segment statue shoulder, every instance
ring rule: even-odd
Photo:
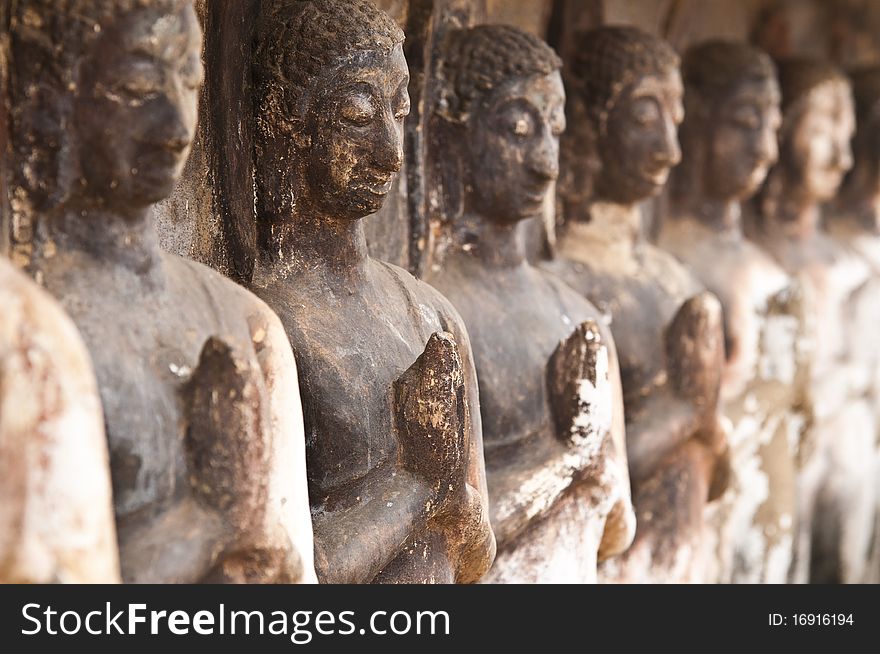
[[[248,313],[261,313],[274,314],[264,301],[248,289],[229,278],[220,272],[202,263],[173,254],[166,254],[166,262],[171,270],[180,277],[185,277],[191,282],[201,288],[211,301],[221,303],[221,306],[228,306],[231,301],[236,303],[236,309]]]
[[[430,307],[436,314],[440,323],[446,331],[450,331],[457,337],[466,332],[464,322],[459,313],[450,300],[440,291],[427,282],[417,278],[407,271],[393,264],[382,261],[376,262],[397,283],[409,301],[410,305],[420,305]]]
[[[678,259],[670,253],[654,245],[646,244],[644,250],[644,259],[646,271],[648,276],[662,281],[664,287],[674,294],[684,297],[689,297],[697,294],[705,289],[704,285],[694,273],[691,267]]]
[[[557,265],[535,267],[545,285],[567,306],[578,308],[594,319],[601,314],[593,303],[581,292],[574,288],[564,276],[565,272],[570,271],[573,275],[579,273],[583,275],[583,264],[577,264],[570,262],[563,262],[559,264],[555,261],[548,263]]]
[[[244,322],[259,352],[261,343],[280,345],[284,344],[290,348],[285,329],[278,315],[266,302],[251,291],[225,276],[216,270],[205,265],[176,255],[168,254],[168,261],[171,268],[177,271],[181,277],[186,276],[186,281],[194,287],[200,288],[207,302],[216,307],[222,323],[233,327],[239,319]]]
[[[585,299],[594,292],[596,287],[612,279],[606,272],[594,266],[587,261],[577,261],[561,256],[557,256],[552,259],[540,262],[539,267],[544,272],[549,284],[553,284],[554,290],[563,287],[569,291],[576,293]]]
[[[0,325],[4,350],[13,341],[26,337],[31,345],[52,361],[65,374],[92,380],[91,366],[85,346],[73,321],[53,297],[24,274],[5,261],[0,262],[0,306],[3,306],[4,318]]]

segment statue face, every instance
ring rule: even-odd
[[[196,128],[198,90],[203,78],[201,59],[201,34],[196,15],[191,5],[187,4],[177,14],[167,15],[152,9],[135,10],[122,18],[99,38],[83,63],[81,85],[75,104],[75,124],[87,196],[100,199],[112,208],[127,208],[147,206],[168,196],[182,172]]]
[[[854,129],[854,110],[850,90],[846,83],[839,81],[829,81],[816,87],[802,100],[803,106],[789,136],[788,151],[785,163],[804,194],[818,201],[830,200],[835,195],[844,175],[852,165],[853,161],[850,143]]]
[[[390,55],[367,52],[340,67],[327,72],[317,79],[306,114],[302,133],[296,136],[304,161],[304,177],[312,200],[320,210],[334,216],[355,220],[376,212],[381,208],[403,163],[403,126],[410,107],[408,91],[409,74],[401,45],[397,45]]]
[[[781,122],[779,89],[775,80],[751,80],[741,84],[731,93],[717,102],[707,127],[708,149],[705,176],[708,192],[714,196],[726,199],[747,197],[757,190],[765,178],[770,167],[776,162],[778,155],[777,132]]]
[[[484,217],[495,222],[514,223],[526,218],[540,215],[546,199],[559,172],[559,137],[565,129],[565,95],[560,73],[554,72],[548,75],[514,79],[497,88],[483,101],[468,123],[468,137],[469,196],[472,208]]]
[[[678,70],[662,75],[644,75],[624,89],[609,113],[605,134],[598,136],[598,152],[603,166],[595,188],[598,198],[625,204],[632,204],[659,193],[667,181],[671,169],[682,159],[676,131],[684,116],[682,82]]]

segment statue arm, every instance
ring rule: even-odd
[[[670,389],[667,384],[655,389],[634,409],[630,409],[626,429],[627,451],[630,476],[635,480],[642,480],[651,475],[666,457],[694,437],[699,427],[699,419],[691,402],[681,397]]]
[[[719,420],[718,410],[724,353],[721,304],[712,293],[703,292],[685,301],[666,330],[665,339],[667,382],[653,392],[640,407],[631,412],[627,436],[631,475],[635,478],[644,478],[671,452],[693,437],[700,440],[720,464],[711,483],[713,496],[721,491],[726,484],[729,455],[725,432]]]
[[[381,466],[347,493],[345,509],[315,511],[313,515],[315,542],[315,567],[321,583],[369,583],[392,561],[396,558],[413,539],[413,534],[424,532],[428,519],[428,508],[433,496],[427,484],[405,469]]]
[[[599,330],[608,349],[609,363],[609,379],[612,389],[612,404],[611,427],[607,437],[608,445],[606,451],[610,460],[605,465],[614,467],[612,478],[616,486],[614,492],[619,493],[619,498],[608,516],[598,555],[601,560],[620,554],[630,546],[635,535],[636,522],[635,513],[632,503],[626,442],[625,414],[619,363],[615,344],[607,327],[599,323]]]
[[[624,436],[624,412],[618,360],[612,337],[593,320],[587,320],[580,324],[569,337],[561,342],[547,363],[547,383],[551,410],[558,439],[585,450],[596,460],[588,462],[605,493],[616,499],[607,517],[600,552],[602,559],[620,553],[630,545],[635,532],[635,518],[631,500]]]
[[[0,497],[0,583],[48,583],[58,578],[79,583],[116,583],[120,581],[118,552],[113,512],[109,466],[100,397],[88,353],[71,320],[43,292],[0,259],[0,305],[5,313],[0,321]]]
[[[461,508],[471,519],[465,521],[468,532],[464,534],[466,543],[458,568],[457,583],[475,583],[487,572],[495,558],[496,542],[489,520],[489,501],[483,445],[478,380],[469,337],[460,316],[450,307],[445,322],[446,329],[453,334],[461,358],[464,381],[464,392],[470,423],[466,480],[466,496]]]
[[[399,447],[397,460],[375,468],[342,496],[335,495],[332,506],[314,510],[316,565],[322,582],[370,582],[411,543],[427,531],[445,532],[449,546],[447,554],[454,562],[467,548],[473,496],[466,482],[468,453],[465,446],[470,419],[464,398],[462,365],[455,340],[449,333],[435,333],[430,337],[423,353],[395,382],[392,389],[394,414]]]
[[[265,379],[269,400],[268,418],[272,435],[272,466],[270,471],[268,523],[281,525],[301,565],[301,582],[316,582],[313,561],[313,538],[307,484],[304,428],[296,362],[288,339],[278,318],[269,311],[265,335],[261,339],[259,329],[251,336],[260,342],[255,342],[259,363]]]

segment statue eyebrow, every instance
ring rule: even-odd
[[[162,60],[153,53],[140,49],[133,49],[124,55],[114,63],[117,64],[131,64],[146,65],[156,67],[162,65]]]
[[[379,87],[372,81],[365,79],[352,79],[345,82],[338,87],[338,91],[341,93],[350,93],[354,92],[361,93],[365,93],[374,96],[380,91]]]
[[[512,97],[504,98],[502,102],[499,103],[499,108],[503,109],[509,106],[514,106],[519,105],[524,108],[538,111],[540,107],[527,98],[522,96]]]
[[[131,41],[128,52],[133,55],[137,55],[157,61],[160,61],[167,50],[172,50],[175,57],[183,57],[190,49],[190,36],[185,32],[180,32],[169,37],[174,42],[170,48],[164,47],[160,49],[156,40],[147,35],[142,35]]]
[[[637,100],[650,99],[656,101],[663,99],[663,92],[652,85],[647,88],[637,87],[630,96],[632,100]]]

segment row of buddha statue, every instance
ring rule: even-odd
[[[295,583],[738,582],[866,581],[880,571],[876,548],[880,337],[880,67],[846,75],[822,60],[773,61],[746,43],[714,41],[693,46],[681,57],[662,39],[630,27],[600,27],[580,33],[566,66],[544,41],[499,24],[451,29],[440,44],[431,156],[444,161],[442,188],[427,189],[449,206],[443,242],[422,280],[368,254],[363,221],[381,209],[403,164],[410,77],[399,24],[366,0],[271,0],[262,3],[252,46],[256,260],[246,289],[214,269],[161,250],[152,206],[173,193],[195,137],[203,64],[200,25],[191,0],[21,0],[11,16],[10,115],[10,201],[35,215],[30,260],[23,271],[0,259],[0,581],[13,582]],[[556,207],[540,258],[529,255],[526,227]]]

